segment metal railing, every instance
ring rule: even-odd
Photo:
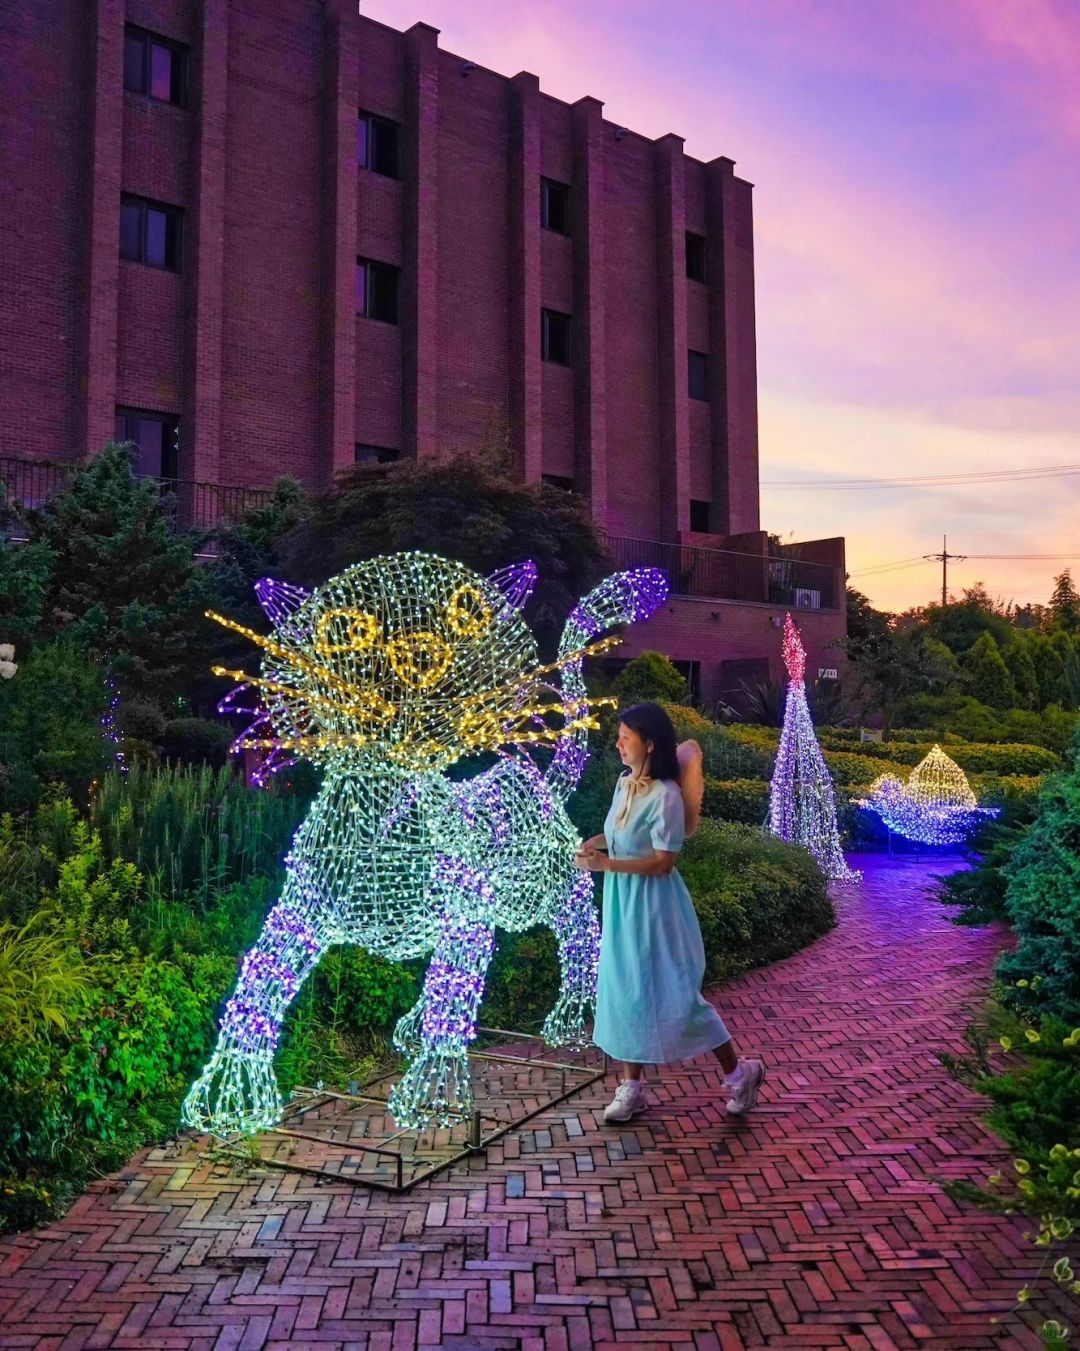
[[[205,532],[216,526],[238,522],[250,511],[266,505],[272,498],[272,490],[136,475],[141,481],[155,483],[160,493],[162,505],[175,529]],[[0,457],[0,482],[5,500],[29,508],[41,507],[66,488],[75,465],[59,462],[24,460],[12,457]]]
[[[843,590],[838,567],[802,560],[787,554],[779,556],[752,554],[607,535],[604,540],[614,561],[622,567],[658,567],[666,573],[673,595],[740,601],[783,606],[794,609],[836,609]]]

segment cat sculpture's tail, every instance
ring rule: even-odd
[[[584,647],[615,625],[637,622],[647,618],[664,603],[668,594],[668,584],[664,573],[655,568],[639,568],[617,573],[607,578],[577,604],[569,616],[560,641],[559,657]],[[565,799],[572,793],[586,764],[588,732],[579,728],[560,742],[548,770],[548,781],[555,792]],[[581,657],[562,666],[562,695],[565,702],[587,704],[588,698],[582,668]]]

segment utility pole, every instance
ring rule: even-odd
[[[923,556],[929,561],[940,561],[942,565],[942,607],[948,603],[947,574],[947,561],[965,561],[966,555],[950,554],[947,549],[947,539],[943,534],[943,547],[941,553]]]

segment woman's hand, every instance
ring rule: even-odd
[[[591,840],[584,843],[574,856],[573,862],[579,869],[594,872],[608,870],[608,855],[591,846],[593,842]]]
[[[587,851],[606,850],[607,846],[606,836],[602,833],[592,836],[579,847],[583,851]]]

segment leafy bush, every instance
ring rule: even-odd
[[[1003,870],[1007,879],[1006,908],[1017,938],[1016,950],[1002,955],[998,964],[998,974],[1015,990],[1015,981],[1039,978],[1038,995],[1030,992],[1027,1001],[1030,1017],[1055,1016],[1074,1024],[1080,1023],[1080,769],[1051,777],[1043,785],[1036,818]]]
[[[910,772],[907,766],[896,762],[846,751],[824,751],[824,759],[837,787],[861,786],[869,784],[880,775],[889,774],[906,781]]]
[[[226,722],[194,717],[172,719],[165,723],[160,734],[159,743],[165,758],[186,763],[204,763],[216,766],[226,765],[229,747],[234,737],[234,730]]]
[[[415,970],[356,947],[340,947],[334,949],[321,960],[314,976],[316,1002],[323,1008],[332,1023],[344,1023],[351,1030],[388,1030],[415,1002],[420,992],[420,981]]]
[[[705,790],[703,804],[703,815],[712,819],[761,826],[769,811],[769,783],[759,779],[720,779],[708,776],[705,781]]]
[[[656,652],[646,651],[629,661],[613,681],[612,688],[623,708],[641,701],[685,703],[688,693],[686,681],[668,657]]]
[[[255,875],[276,877],[292,837],[304,814],[305,802],[273,789],[259,791],[247,788],[231,770],[198,765],[181,768],[135,768],[128,775],[108,774],[92,805],[92,820],[110,856],[131,859],[148,879],[153,890],[168,898],[187,896],[206,906],[214,890]]]
[[[545,928],[534,928],[515,935],[497,931],[495,953],[491,962],[481,1015],[482,1025],[526,1032],[537,1031],[557,998],[560,976],[557,946],[553,933]]]
[[[53,787],[80,801],[85,801],[91,782],[101,775],[107,763],[106,743],[99,724],[106,707],[106,690],[102,673],[82,651],[68,642],[41,643],[20,663],[17,675],[8,680],[0,680],[0,725],[5,730],[0,754],[7,771],[0,778],[0,802],[7,811],[34,808]]]
[[[835,915],[821,870],[808,852],[743,825],[703,820],[696,835],[686,844],[678,867],[689,889],[700,921],[707,959],[706,982],[712,984],[797,951],[835,925]]]
[[[663,703],[664,707],[673,723],[678,741],[692,739],[698,741],[703,751],[705,773],[721,779],[752,778],[769,779],[771,775],[777,740],[774,736],[767,745],[756,745],[735,735],[734,727],[723,727],[694,709],[679,704]]]

